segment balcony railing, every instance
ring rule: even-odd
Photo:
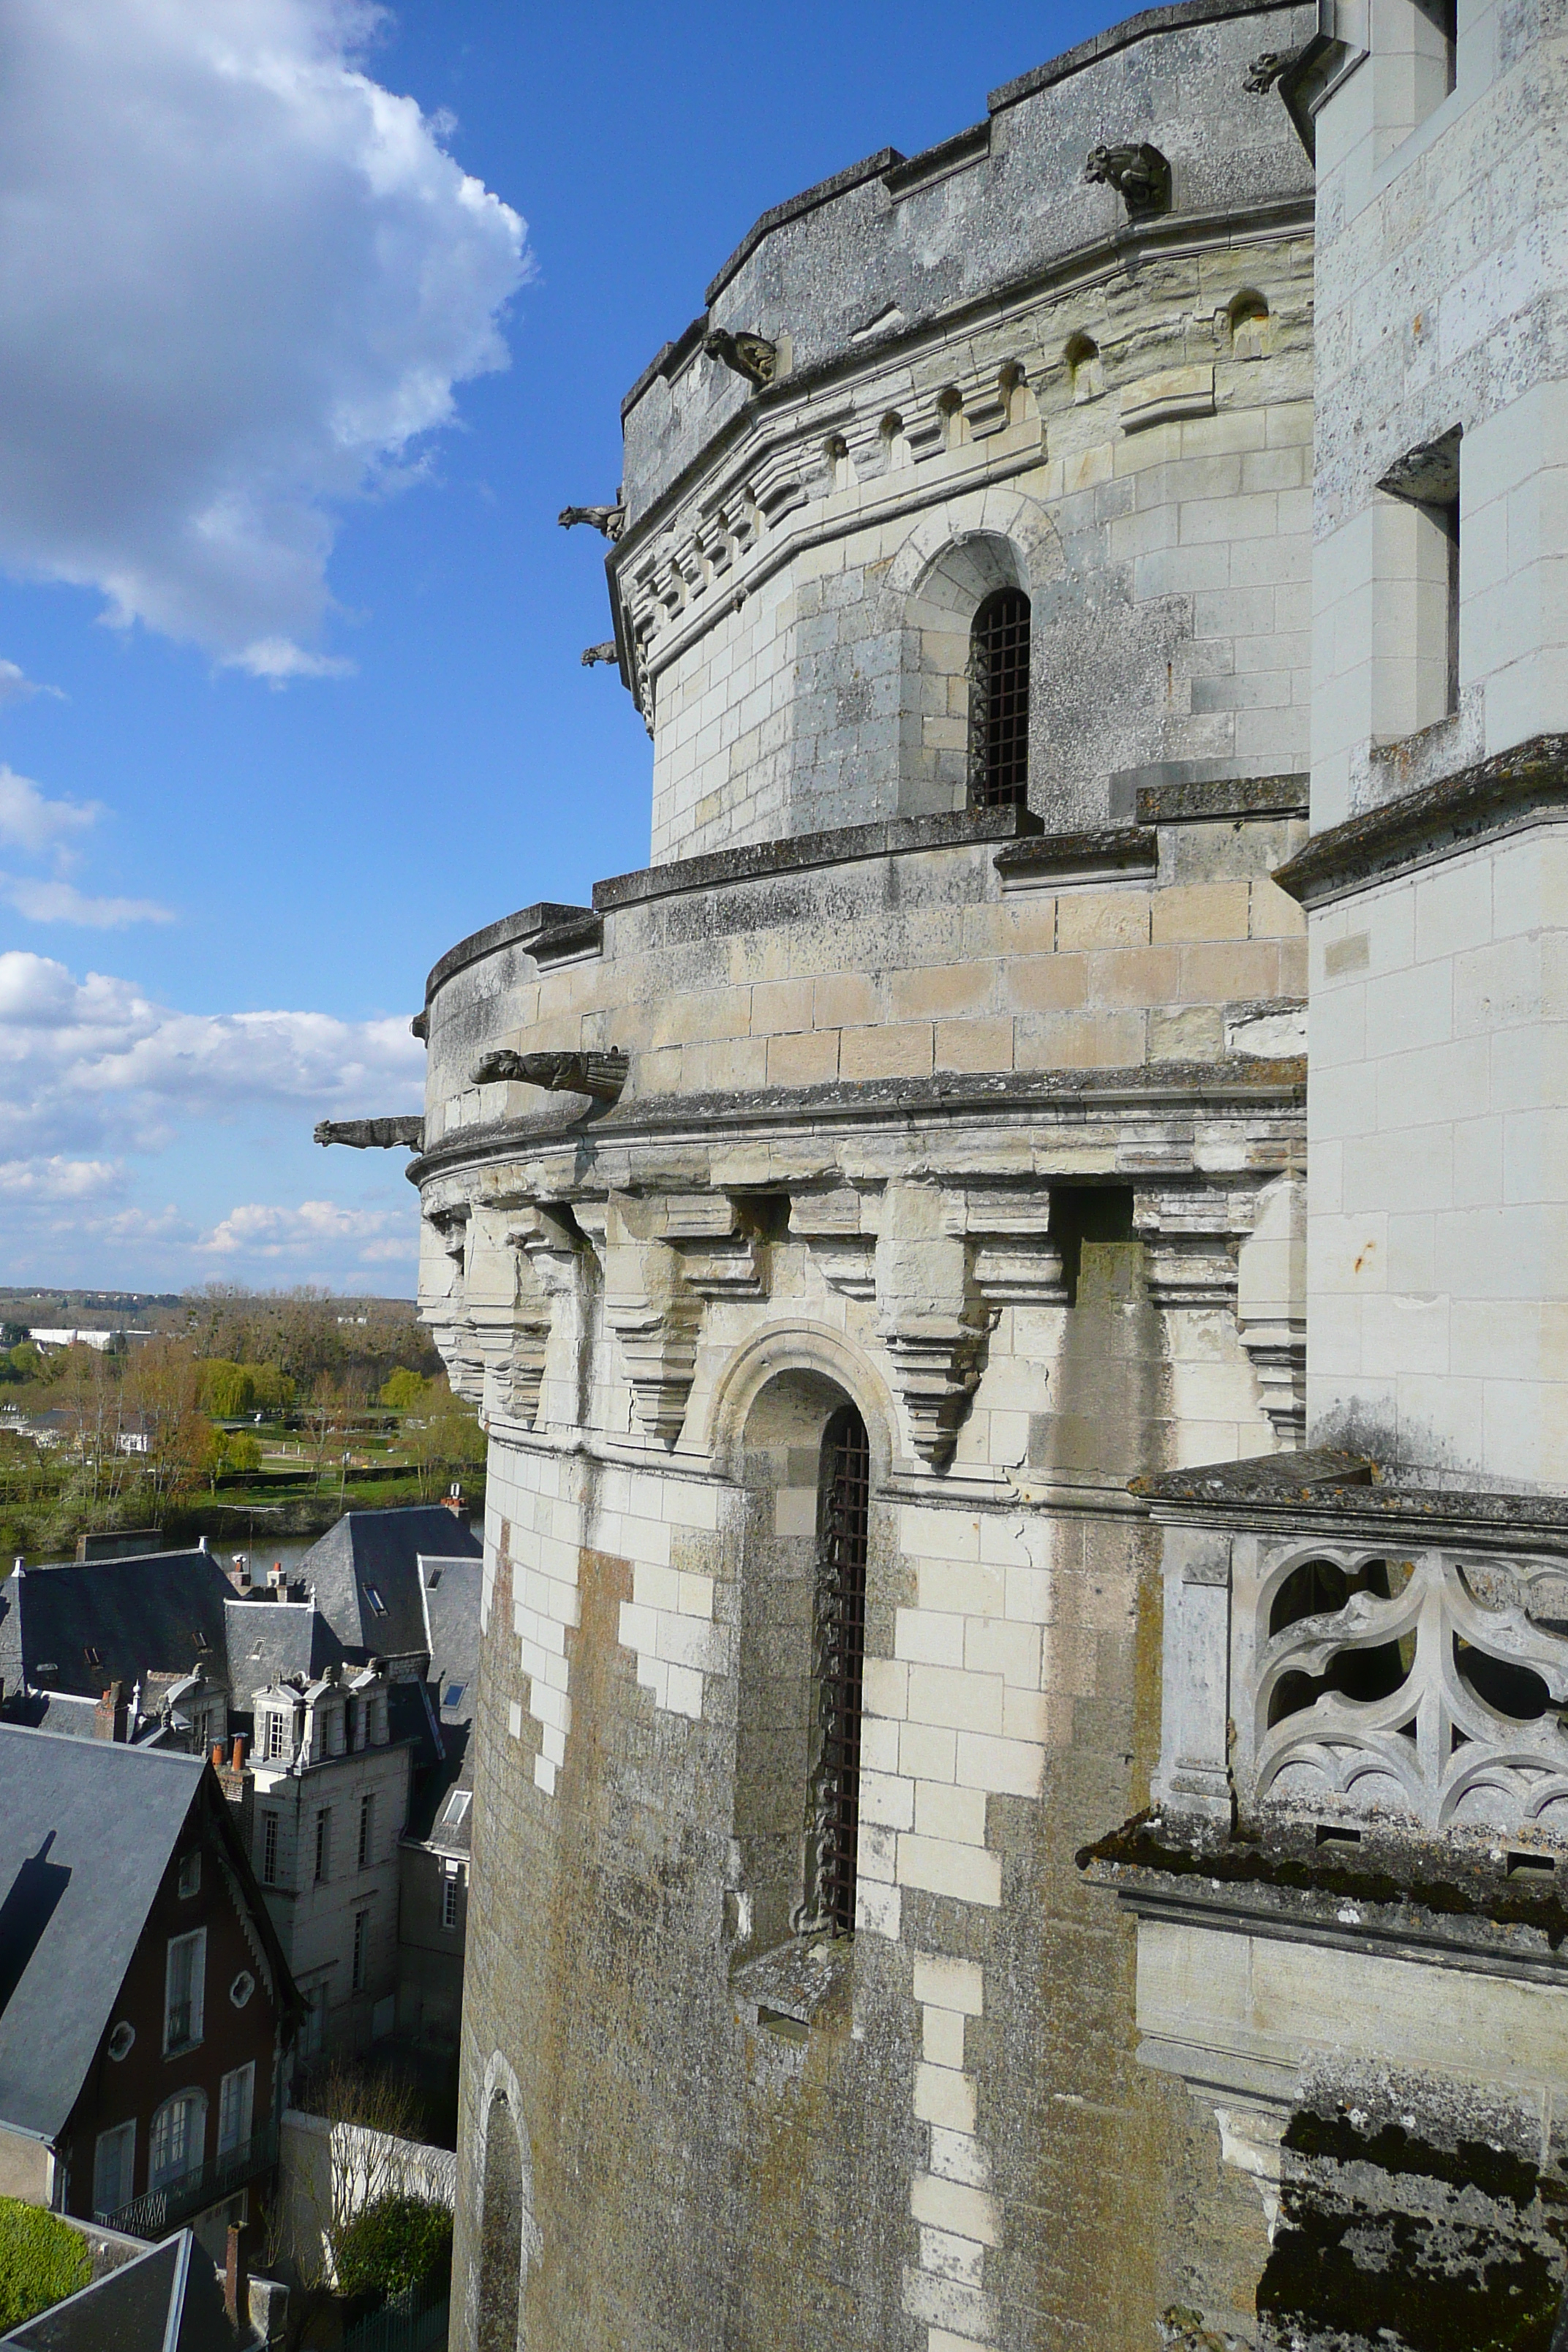
[[[194,2169],[148,2191],[113,2213],[96,2213],[95,2220],[100,2224],[145,2240],[157,2240],[209,2207],[235,2194],[274,2167],[278,2152],[278,2126],[270,2122],[245,2141]]]

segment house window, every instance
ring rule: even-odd
[[[206,1935],[205,1928],[169,1940],[166,1961],[164,2054],[195,2046],[202,2040],[204,1980]]]
[[[324,1883],[330,1875],[331,1853],[331,1808],[321,1808],[316,1814],[315,1858],[314,1877],[317,1884]]]
[[[285,1759],[289,1752],[289,1725],[287,1714],[282,1709],[268,1709],[263,1717],[264,1727],[263,1746],[264,1760],[271,1761]]]
[[[201,1855],[199,1850],[180,1857],[178,1868],[178,1894],[181,1898],[192,1897],[199,1892],[201,1884]]]
[[[459,1877],[455,1871],[444,1877],[442,1885],[441,1925],[445,1930],[456,1930],[458,1921]]]
[[[251,2137],[255,2066],[252,2062],[224,2075],[221,2082],[216,2153],[221,2156],[240,2148]]]
[[[273,1886],[279,1883],[279,1815],[275,1811],[268,1811],[261,1816],[261,1854],[260,1875],[263,1885]]]
[[[976,612],[971,632],[970,686],[970,805],[977,810],[1022,805],[1026,798],[1030,652],[1030,604],[1027,596],[1009,587],[988,594]]]
[[[466,1686],[463,1683],[454,1682],[447,1685],[442,1701],[444,1710],[456,1711],[461,1705]]]
[[[814,1756],[808,1818],[806,1895],[796,1923],[800,1932],[849,1934],[855,1923],[870,1463],[866,1426],[854,1406],[845,1405],[830,1417],[822,1443],[814,1610]]]
[[[355,1992],[363,1991],[365,1984],[365,1969],[371,1913],[366,1909],[355,1914],[353,1952],[352,1975],[352,1990]]]
[[[205,2152],[205,2096],[198,2090],[187,2090],[176,2095],[157,2110],[153,2119],[149,2147],[149,2189],[155,2189],[178,2180],[201,2167]]]
[[[374,1797],[372,1792],[362,1796],[360,1803],[358,1849],[358,1865],[362,1870],[370,1864],[374,1857]]]
[[[101,2221],[110,2220],[133,2200],[133,2183],[136,2125],[134,2119],[100,2134],[96,2142],[93,2196],[94,2215]]]

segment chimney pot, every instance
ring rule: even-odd
[[[211,1761],[215,1770],[222,1770],[224,1762],[224,1750],[222,1743],[214,1742],[211,1751]]]
[[[231,2224],[227,2229],[224,2293],[226,2314],[231,2326],[237,2330],[249,2324],[249,2265],[248,2230],[243,2225]]]
[[[237,1775],[242,1771],[244,1765],[245,1739],[243,1736],[237,1736],[234,1740],[232,1753],[232,1769]]]

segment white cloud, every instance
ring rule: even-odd
[[[115,1161],[70,1160],[60,1154],[41,1160],[0,1161],[0,1192],[10,1199],[50,1202],[64,1202],[100,1197],[115,1190],[123,1181],[123,1169]]]
[[[418,438],[452,419],[456,383],[506,363],[497,315],[527,273],[523,223],[442,150],[445,126],[377,84],[355,63],[376,14],[352,0],[5,0],[0,137],[0,561],[20,572],[99,588],[115,623],[140,621],[273,680],[337,666],[311,646],[331,604],[325,579],[338,503],[408,467]]]
[[[176,1120],[230,1117],[255,1106],[296,1107],[301,1122],[334,1110],[377,1114],[419,1108],[424,1054],[403,1017],[355,1023],[306,1011],[197,1014],[158,1005],[128,980],[93,972],[78,979],[59,961],[22,950],[0,953],[0,1161],[160,1148]]]
[[[143,921],[163,923],[174,920],[173,913],[154,901],[85,895],[67,882],[14,876],[0,872],[0,897],[29,921],[39,923],[61,922],[87,928],[115,929]]]
[[[0,765],[0,842],[34,855],[58,852],[79,835],[91,828],[105,813],[100,803],[47,800],[36,782],[15,772],[8,765]]]
[[[66,699],[58,688],[41,685],[28,678],[19,666],[9,659],[0,658],[0,709],[10,701],[25,699],[37,693],[44,693],[60,700]]]
[[[324,1247],[336,1256],[347,1253],[362,1265],[410,1260],[414,1251],[410,1216],[384,1210],[353,1210],[328,1201],[307,1201],[293,1208],[253,1203],[237,1206],[195,1245],[206,1255],[270,1260],[320,1253]]]

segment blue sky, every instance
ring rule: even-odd
[[[1089,7],[797,5],[784,12],[607,4],[563,12],[502,0],[405,0],[373,26],[350,0],[0,0],[0,1280],[176,1288],[216,1279],[412,1292],[417,1211],[398,1156],[315,1150],[314,1119],[416,1107],[420,1058],[405,1035],[429,964],[458,937],[533,898],[584,899],[595,878],[647,862],[650,746],[612,670],[582,670],[580,649],[608,634],[600,540],[555,527],[558,508],[614,495],[621,396],[760,210],[884,144],[912,153],[984,115],[985,92],[1121,14]]]

